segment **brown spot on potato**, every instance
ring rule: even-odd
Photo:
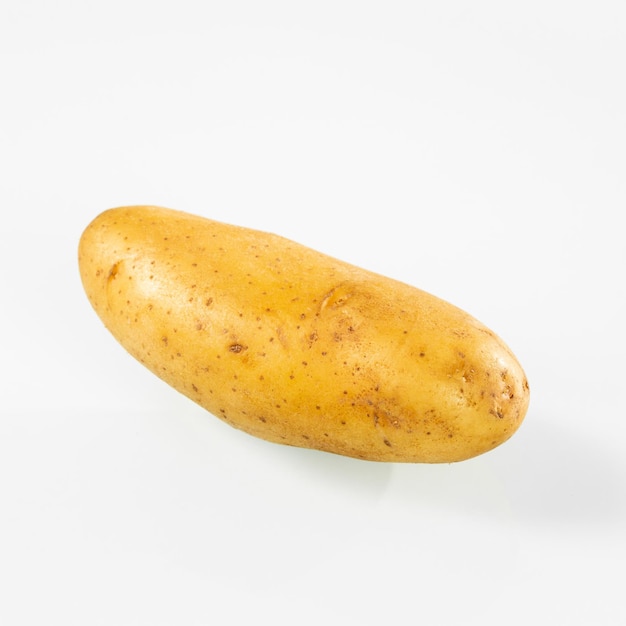
[[[115,279],[119,271],[119,267],[120,263],[116,261],[116,263],[112,265],[108,272],[107,279],[109,281]]]
[[[319,313],[321,313],[327,308],[336,309],[344,305],[353,295],[348,289],[346,285],[342,285],[340,284],[330,290],[323,298],[319,308]]]
[[[228,350],[233,353],[237,354],[242,352],[247,349],[247,348],[248,347],[238,343],[234,343],[229,346]]]

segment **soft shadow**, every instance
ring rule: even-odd
[[[617,455],[618,447],[608,442],[604,446],[593,440],[585,440],[562,421],[550,420],[534,415],[511,440],[492,451],[470,460],[449,464],[391,464],[387,473],[384,469],[359,464],[347,466],[354,480],[378,478],[378,488],[387,487],[385,497],[393,507],[422,513],[435,512],[486,519],[499,523],[503,521],[530,524],[578,527],[585,526],[626,527],[626,460]],[[326,466],[330,480],[340,474],[341,467]],[[315,464],[323,460],[312,459]]]
[[[617,455],[618,446],[584,439],[565,422],[534,415],[511,440],[498,448],[474,459],[452,464],[398,464],[369,462],[318,451],[273,444],[269,449],[267,442],[249,441],[246,456],[253,452],[260,457],[267,457],[269,465],[281,475],[290,475],[304,488],[368,502],[384,499],[405,510],[419,508],[499,520],[516,520],[524,524],[587,526],[626,526],[626,460]]]
[[[566,422],[534,416],[507,445],[493,452],[490,461],[503,480],[507,495],[516,517],[530,522],[581,525],[626,523],[626,465],[623,458],[617,457],[617,446],[584,439],[574,431],[568,430]]]
[[[351,495],[369,500],[376,500],[384,494],[390,481],[393,469],[393,464],[360,460],[335,454],[308,449],[285,446],[279,446],[273,452],[289,471],[299,476],[309,484],[314,483],[334,491],[339,490]]]

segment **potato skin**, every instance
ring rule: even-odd
[[[521,366],[503,341],[477,320],[456,307],[419,289],[342,262],[276,235],[230,225],[160,207],[138,206],[111,209],[99,215],[85,230],[79,243],[79,267],[85,291],[95,311],[122,346],[155,374],[213,414],[237,428],[268,441],[316,449],[367,460],[397,462],[456,462],[484,453],[508,439],[521,424],[529,404],[529,386]]]

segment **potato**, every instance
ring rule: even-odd
[[[165,208],[138,206],[111,209],[98,216],[86,229],[79,243],[79,265],[85,291],[95,311],[122,346],[156,375],[230,425],[268,441],[330,452],[371,461],[438,463],[461,461],[491,450],[512,436],[523,420],[529,403],[529,388],[524,372],[508,347],[493,332],[459,308],[414,287],[350,265],[276,235],[230,225]]]

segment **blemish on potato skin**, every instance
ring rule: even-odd
[[[109,270],[107,277],[108,281],[115,279],[119,271],[119,262],[113,264]]]

